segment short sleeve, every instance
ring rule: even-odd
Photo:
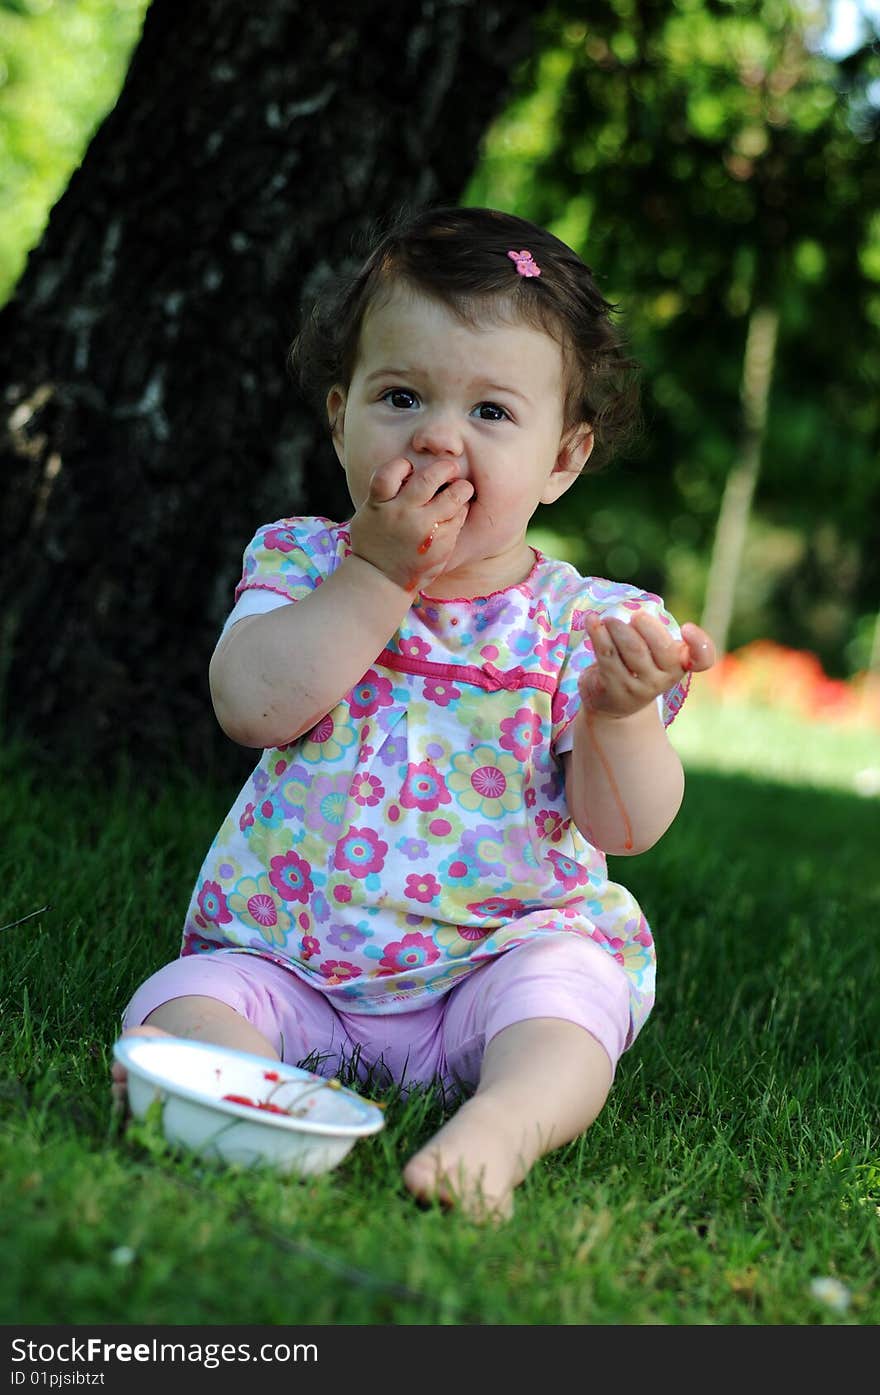
[[[287,597],[271,591],[257,588],[250,588],[242,592],[225,621],[221,631],[221,638],[238,621],[253,615],[266,614],[275,609],[283,607],[291,603]]]
[[[316,589],[335,568],[348,541],[347,533],[324,518],[291,518],[260,527],[244,552],[242,576],[235,590],[236,603],[245,594],[252,591],[267,591],[280,598],[281,602],[301,600]]]
[[[553,702],[552,744],[557,756],[573,747],[571,724],[580,706],[578,679],[594,661],[592,645],[587,634],[587,621],[593,617],[629,620],[635,613],[646,613],[660,619],[676,640],[681,637],[680,627],[659,596],[628,585],[592,578],[570,613],[567,651],[559,675],[557,690]],[[658,706],[664,725],[669,726],[684,704],[692,675],[686,674],[682,679],[658,698]]]

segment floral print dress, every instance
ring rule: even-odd
[[[658,597],[629,585],[581,576],[572,566],[538,554],[525,582],[486,597],[453,601],[419,595],[396,634],[356,685],[313,729],[288,745],[265,751],[222,825],[199,873],[185,922],[182,955],[230,948],[265,957],[292,970],[345,1012],[392,1013],[425,1007],[479,965],[531,938],[565,930],[593,940],[618,961],[630,984],[632,1041],[654,1004],[655,954],[651,930],[631,893],[608,878],[605,857],[575,827],[566,805],[560,754],[572,745],[568,729],[578,707],[577,678],[594,659],[585,624],[589,616],[646,610],[680,633]],[[262,527],[248,546],[232,618],[301,600],[331,574],[351,549],[347,528],[322,518],[293,518]],[[685,699],[686,681],[664,694],[663,718],[668,725]]]

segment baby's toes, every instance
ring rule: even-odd
[[[425,1205],[435,1202],[448,1209],[456,1204],[457,1198],[435,1157],[423,1151],[415,1155],[404,1167],[402,1176],[405,1185],[418,1202]]]

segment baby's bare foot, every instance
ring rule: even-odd
[[[127,1107],[127,1072],[122,1063],[114,1058],[111,1069],[111,1091],[114,1112],[123,1113]],[[165,1030],[149,1025],[141,1025],[123,1031],[119,1034],[123,1037],[136,1036],[159,1036],[170,1035]]]
[[[495,1105],[477,1094],[465,1103],[432,1139],[410,1159],[403,1171],[404,1184],[419,1200],[434,1200],[451,1207],[459,1207],[471,1218],[478,1221],[502,1221],[513,1215],[513,1189],[525,1177],[534,1158],[524,1159],[521,1133],[513,1132]]]

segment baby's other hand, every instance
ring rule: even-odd
[[[579,688],[583,705],[595,712],[617,717],[632,716],[683,679],[685,673],[708,669],[715,660],[714,644],[708,634],[697,625],[688,623],[682,627],[682,638],[677,641],[659,619],[644,612],[635,612],[630,622],[611,617],[605,620],[594,617],[587,621],[587,630],[597,661],[580,677]]]
[[[710,635],[698,625],[687,621],[681,626],[682,641],[687,650],[684,666],[695,672],[706,671],[716,662],[716,652],[714,643]]]

